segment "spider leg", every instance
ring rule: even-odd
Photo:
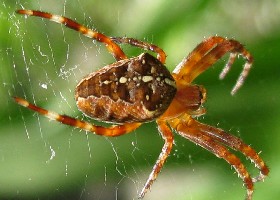
[[[111,39],[105,35],[96,31],[90,29],[66,17],[61,16],[39,11],[31,10],[18,10],[16,11],[18,14],[22,14],[31,16],[35,16],[48,19],[57,23],[64,25],[69,28],[77,31],[86,36],[95,40],[99,42],[104,43],[109,52],[114,56],[116,60],[122,60],[127,58],[126,56],[120,47]]]
[[[149,50],[154,52],[157,53],[157,58],[160,62],[164,64],[166,59],[166,55],[164,51],[159,47],[153,44],[147,43],[133,38],[121,37],[111,37],[112,40],[117,43],[124,43],[128,44],[141,48],[145,50]]]
[[[80,120],[70,117],[66,115],[61,115],[57,113],[41,108],[30,103],[24,99],[18,97],[14,97],[14,100],[20,105],[27,108],[32,110],[52,120],[55,120],[64,124],[79,128],[88,131],[92,132],[97,135],[99,135],[111,137],[119,136],[125,134],[126,134],[138,128],[141,124],[142,123],[129,123],[121,125],[107,127],[97,126],[91,123]]]
[[[167,126],[166,122],[161,120],[157,120],[158,128],[161,135],[165,142],[161,152],[154,166],[152,171],[149,176],[142,190],[139,195],[139,198],[143,198],[148,190],[150,188],[154,181],[157,177],[163,166],[172,149],[173,143],[173,136],[172,132],[168,126]]]
[[[207,39],[201,43],[186,57],[182,61],[182,62],[177,65],[172,74],[176,77],[176,80],[182,80],[186,84],[191,82],[199,75],[214,64],[218,60],[227,53],[230,52],[230,56],[228,61],[223,71],[221,73],[219,78],[223,79],[230,69],[237,55],[241,55],[246,61],[242,71],[236,83],[231,92],[233,95],[241,87],[245,80],[251,68],[253,62],[253,58],[250,53],[246,50],[242,44],[235,40],[230,39],[226,39],[218,36],[214,36]]]
[[[246,144],[239,138],[226,132],[221,129],[220,129],[203,124],[191,118],[189,123],[191,127],[195,127],[204,134],[205,134],[222,144],[223,144],[233,149],[242,153],[253,162],[260,171],[260,175],[256,177],[253,178],[253,182],[261,181],[267,176],[269,172],[269,168],[266,166],[264,162],[256,152],[253,148]]]
[[[189,115],[189,119],[186,121],[178,119],[177,119],[170,121],[170,123],[171,127],[175,129],[181,136],[199,145],[215,155],[220,158],[222,158],[234,167],[234,168],[243,181],[247,190],[246,200],[250,200],[252,199],[252,195],[254,188],[253,181],[245,166],[244,166],[239,158],[233,154],[224,146],[220,143],[213,137],[199,130],[196,126],[196,124],[193,124],[195,120],[193,120]]]

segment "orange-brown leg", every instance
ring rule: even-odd
[[[39,11],[29,10],[18,10],[16,11],[18,14],[22,14],[31,16],[35,16],[48,19],[57,23],[62,24],[69,28],[73,29],[79,32],[88,37],[100,42],[104,43],[110,53],[114,56],[116,60],[120,60],[128,58],[126,56],[120,47],[111,39],[103,34],[96,31],[90,29],[66,17],[61,16]]]
[[[174,73],[179,77],[187,76],[192,73],[193,67],[196,63],[204,57],[212,48],[221,43],[225,41],[226,39],[222,37],[218,36],[212,36],[214,37],[210,37],[203,41],[199,44],[196,47],[192,52],[188,54],[188,56],[183,59],[176,67],[173,72]]]
[[[154,166],[152,171],[149,176],[142,190],[139,195],[139,198],[143,198],[146,193],[153,183],[155,179],[156,179],[164,164],[172,149],[173,143],[173,135],[170,129],[167,125],[165,121],[157,120],[158,128],[158,129],[161,134],[161,135],[165,142],[161,152]]]
[[[23,106],[43,115],[49,119],[58,121],[64,124],[79,128],[88,131],[93,132],[94,134],[111,137],[119,136],[125,134],[126,134],[138,128],[141,124],[142,123],[129,123],[121,125],[107,127],[97,126],[91,123],[79,120],[65,115],[61,115],[57,113],[41,108],[30,103],[24,99],[18,97],[14,97],[14,99],[19,105]]]
[[[178,119],[170,121],[170,125],[182,136],[187,139],[199,145],[212,153],[218,157],[223,159],[233,166],[236,171],[243,181],[247,190],[246,200],[251,200],[254,187],[253,185],[253,181],[244,165],[243,165],[238,157],[231,153],[228,149],[211,137],[202,132],[194,126],[192,126],[191,116],[189,119],[185,119],[188,121],[185,121]]]
[[[203,124],[193,119],[189,119],[191,120],[187,123],[190,128],[195,128],[204,134],[205,134],[217,141],[233,149],[242,153],[253,162],[260,171],[260,175],[254,178],[253,177],[253,182],[260,181],[261,181],[268,175],[269,171],[269,169],[264,162],[256,152],[253,148],[246,144],[239,138],[226,132],[221,129],[220,129]]]
[[[166,55],[164,51],[160,48],[157,46],[153,44],[147,43],[133,38],[121,37],[111,37],[112,40],[117,43],[124,43],[128,44],[141,48],[145,50],[149,50],[154,52],[157,53],[157,58],[160,62],[164,64],[166,59]]]
[[[198,45],[188,56],[183,59],[181,63],[178,64],[173,72],[173,74],[176,80],[180,80],[184,84],[190,83],[199,75],[214,64],[218,60],[227,53],[230,52],[230,57],[225,67],[220,76],[220,78],[224,78],[227,73],[231,67],[237,55],[241,55],[246,61],[243,70],[240,75],[231,93],[234,94],[242,85],[250,70],[253,60],[253,58],[250,53],[246,50],[242,44],[235,40],[230,39],[226,39],[218,36],[214,36],[207,39]]]

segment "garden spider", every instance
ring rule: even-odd
[[[160,48],[154,45],[131,38],[121,37],[108,37],[96,31],[90,29],[68,18],[39,11],[27,10],[18,10],[17,13],[32,16],[38,16],[62,24],[83,34],[88,37],[105,44],[108,50],[115,58],[116,62],[90,74],[80,81],[76,88],[75,97],[78,108],[86,115],[100,121],[118,124],[108,127],[97,126],[91,123],[83,121],[40,108],[19,97],[13,97],[17,103],[49,118],[71,126],[86,130],[98,135],[113,137],[126,134],[136,129],[143,123],[155,120],[164,142],[162,150],[138,198],[142,199],[157,177],[171,151],[173,144],[173,135],[171,129],[183,137],[197,144],[228,162],[235,169],[247,189],[246,200],[252,199],[253,188],[254,182],[263,180],[269,174],[269,169],[253,148],[246,144],[240,139],[220,129],[200,123],[193,117],[202,115],[206,112],[202,105],[206,99],[206,90],[201,86],[191,84],[195,78],[209,68],[226,53],[230,52],[230,57],[219,78],[224,78],[231,67],[237,55],[241,55],[246,61],[243,70],[231,92],[233,94],[241,87],[250,70],[253,60],[252,56],[238,41],[217,36],[210,37],[202,42],[186,57],[176,67],[171,74],[164,65],[166,57],[165,52]],[[157,59],[146,52],[134,58],[128,58],[119,46],[120,43],[124,43],[157,53]],[[259,175],[252,178],[243,164],[238,157],[229,151],[227,147],[242,153],[253,162],[260,171]]]

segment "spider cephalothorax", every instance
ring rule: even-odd
[[[136,129],[144,122],[156,120],[159,130],[165,143],[149,177],[139,195],[140,199],[144,196],[156,178],[172,149],[173,139],[171,128],[183,137],[208,150],[218,157],[223,159],[233,166],[237,173],[243,181],[247,190],[246,200],[251,200],[254,182],[263,180],[269,174],[269,169],[253,148],[246,144],[240,139],[218,128],[203,124],[192,117],[204,114],[206,110],[200,106],[206,100],[206,91],[203,86],[193,85],[193,80],[211,66],[225,54],[230,52],[230,58],[219,78],[224,78],[234,61],[237,55],[241,55],[246,61],[243,70],[232,91],[232,95],[241,87],[248,74],[253,61],[251,54],[237,41],[218,36],[210,37],[202,42],[186,57],[176,67],[171,74],[164,65],[166,56],[162,49],[154,45],[131,38],[121,37],[108,37],[98,32],[87,28],[68,18],[39,11],[27,10],[18,10],[17,13],[26,15],[43,17],[62,24],[106,45],[107,49],[115,58],[116,62],[88,75],[77,84],[75,97],[78,108],[85,114],[95,119],[118,124],[106,128],[99,126],[64,115],[60,115],[54,112],[38,107],[19,97],[14,97],[17,103],[59,122],[93,132],[94,134],[113,137],[126,134]],[[145,53],[133,58],[127,58],[117,43],[125,43],[157,53],[157,58]],[[241,152],[254,163],[260,171],[259,175],[252,178],[239,158],[229,151],[228,148]]]

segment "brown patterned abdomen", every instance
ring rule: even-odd
[[[173,77],[165,66],[150,54],[144,53],[137,57],[116,62],[103,68],[96,72],[92,73],[86,77],[77,85],[75,97],[76,99],[78,108],[87,115],[93,118],[101,121],[122,123],[133,122],[143,122],[150,121],[160,116],[168,107],[176,93],[176,86]]]

